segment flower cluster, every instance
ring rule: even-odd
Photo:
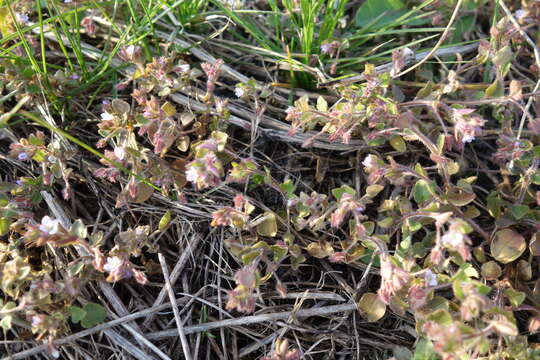
[[[223,207],[212,214],[212,219],[211,226],[227,226],[240,229],[244,229],[249,219],[249,215],[255,209],[244,196],[239,194],[234,197],[234,207]]]
[[[228,301],[226,305],[227,310],[236,308],[238,311],[252,313],[255,308],[256,298],[254,294],[257,284],[256,266],[250,265],[236,272],[234,278],[237,285],[236,288],[228,292]]]
[[[380,269],[381,281],[381,285],[378,291],[379,298],[385,303],[389,305],[391,297],[404,287],[408,283],[410,276],[408,272],[393,264],[390,257],[386,255],[381,255],[381,265]]]
[[[64,187],[62,191],[64,199],[69,199],[72,195],[72,190],[70,180],[72,176],[72,169],[67,166],[67,162],[74,156],[73,152],[64,148],[59,140],[53,140],[46,146],[46,137],[43,132],[39,131],[26,138],[22,138],[16,143],[10,144],[10,156],[20,161],[35,161],[41,165],[43,186],[51,186],[58,180],[62,180]]]
[[[455,140],[459,148],[460,144],[468,143],[474,140],[477,136],[481,135],[483,125],[487,122],[487,121],[476,115],[472,115],[475,110],[471,109],[463,108],[465,109],[453,109],[454,132],[454,136]]]
[[[275,344],[275,348],[269,356],[261,358],[264,360],[301,360],[301,354],[298,349],[289,349],[289,343],[287,339],[282,339],[277,339]]]
[[[223,60],[219,59],[212,64],[206,63],[201,64],[201,67],[205,74],[206,74],[207,78],[206,86],[207,90],[206,98],[209,99],[212,97],[215,89],[216,83],[221,73],[223,64],[224,64]]]
[[[224,172],[223,166],[218,157],[217,153],[224,150],[227,139],[227,135],[224,133],[215,131],[208,140],[206,140],[195,146],[194,151],[195,159],[186,165],[186,180],[193,183],[198,190],[213,186],[220,186]]]
[[[373,68],[368,67],[364,73],[368,80],[358,92],[349,92],[344,100],[336,103],[331,108],[323,97],[318,98],[316,107],[312,107],[309,103],[309,99],[306,95],[295,101],[294,106],[287,109],[286,119],[292,123],[290,133],[293,134],[300,130],[304,132],[321,127],[317,134],[304,142],[303,147],[310,146],[315,138],[325,133],[329,135],[329,140],[334,141],[338,139],[347,144],[354,135],[359,135],[362,128],[375,128],[380,131],[384,128],[386,124],[391,124],[398,115],[397,108],[392,100],[382,98],[386,91],[387,85],[387,75],[375,75]]]

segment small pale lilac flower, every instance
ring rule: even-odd
[[[377,163],[375,158],[373,155],[369,155],[363,160],[362,165],[367,168],[371,168],[377,166]]]
[[[425,281],[428,286],[434,286],[438,285],[436,274],[435,274],[429,269],[425,272],[424,277]]]
[[[528,15],[528,12],[526,10],[520,9],[516,11],[515,14],[516,19],[520,20],[524,18]]]
[[[120,160],[123,160],[125,156],[125,148],[123,147],[117,147],[114,149],[114,153],[116,157]]]
[[[16,16],[18,21],[23,24],[28,24],[29,20],[29,16],[26,14],[17,13]]]
[[[199,171],[194,167],[190,167],[186,170],[185,174],[186,176],[186,180],[190,182],[196,182],[199,177]]]
[[[132,56],[134,55],[135,51],[135,46],[133,45],[129,45],[126,49],[125,51],[127,55]]]
[[[31,323],[32,327],[36,328],[41,325],[44,321],[46,317],[45,315],[33,315],[31,318]]]
[[[23,152],[22,152],[18,154],[18,159],[22,161],[27,160],[29,157],[27,153]]]
[[[443,235],[441,239],[441,240],[443,244],[452,247],[456,248],[463,244],[464,238],[463,234],[457,231],[450,231]]]
[[[101,114],[101,116],[102,120],[106,120],[105,121],[109,120],[113,120],[114,118],[115,117],[111,114],[107,112],[105,112]]]
[[[55,156],[51,155],[49,156],[48,156],[47,160],[51,163],[55,163],[57,162],[57,158]]]
[[[239,98],[243,97],[245,95],[245,91],[244,89],[240,87],[236,87],[234,93],[235,91],[235,95]]]
[[[57,219],[50,218],[49,216],[44,216],[42,219],[41,223],[39,226],[39,230],[49,235],[54,235],[58,233],[59,229],[60,221]]]
[[[475,138],[474,136],[468,134],[464,134],[466,135],[463,135],[462,142],[464,143],[468,143],[472,142]]]
[[[190,69],[190,65],[188,64],[180,64],[182,65],[178,65],[177,68],[178,71],[183,73],[187,73]]]
[[[115,256],[113,257],[108,257],[107,260],[106,264],[104,265],[103,269],[108,272],[112,272],[116,270],[123,265],[123,260],[120,258]]]
[[[325,43],[320,46],[322,54],[327,54],[331,52],[332,47],[330,43]]]

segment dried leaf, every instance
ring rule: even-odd
[[[327,242],[320,243],[314,242],[312,243],[311,243],[307,246],[307,250],[308,254],[316,258],[322,259],[327,257],[334,253],[334,251],[331,245]]]
[[[533,256],[540,256],[540,232],[536,232],[531,238],[529,245],[529,250]]]
[[[177,111],[175,106],[169,102],[167,101],[161,106],[161,110],[169,117],[171,117],[175,115]]]
[[[498,321],[493,321],[492,320],[491,325],[496,332],[500,335],[507,336],[517,336],[518,334],[518,330],[515,324],[512,323],[507,320],[500,320]]]

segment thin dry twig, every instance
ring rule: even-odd
[[[428,51],[421,52],[412,57],[407,57],[404,61],[408,64],[422,61],[429,56],[443,56],[459,54],[465,54],[474,51],[478,48],[478,43],[471,43],[473,44],[462,45],[436,49],[436,50],[433,54],[429,55],[435,48]],[[338,85],[346,85],[366,80],[364,74],[360,74],[342,79],[333,80],[319,84],[319,87],[326,87]],[[393,62],[389,62],[375,67],[375,72],[378,74],[389,72],[393,66]]]
[[[177,332],[180,338],[184,354],[185,360],[192,360],[189,344],[186,336],[184,330],[177,305],[174,297],[174,293],[170,281],[169,276],[169,272],[167,266],[166,261],[162,253],[158,253],[159,262],[160,262],[165,282],[166,287],[172,307],[177,327]]]
[[[171,285],[175,283],[178,279],[184,268],[185,267],[190,256],[192,256],[202,240],[201,236],[194,236],[191,241],[187,241],[187,247],[182,253],[178,261],[170,274],[169,281]],[[162,304],[164,300],[167,295],[167,289],[163,288],[158,295],[152,306],[152,307],[156,307]],[[148,327],[152,321],[154,317],[150,315],[143,323],[143,328]]]
[[[145,345],[149,348],[161,358],[161,359],[166,360],[173,360],[168,356],[155,345],[148,340],[134,329],[133,327],[128,325],[124,323],[122,325],[136,340]]]
[[[242,326],[266,322],[274,322],[274,321],[287,319],[293,314],[293,310],[284,312],[250,316],[234,319],[230,319],[206,323],[190,326],[184,328],[185,333],[188,334],[207,331],[224,327]],[[298,319],[316,316],[324,316],[342,312],[356,310],[357,308],[356,303],[346,303],[348,304],[335,305],[323,307],[315,307],[308,309],[301,309],[295,312],[295,317]],[[166,330],[162,331],[146,334],[147,338],[157,340],[177,336],[176,330]]]

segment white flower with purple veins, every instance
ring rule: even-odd
[[[113,120],[114,118],[115,117],[111,114],[107,112],[105,112],[101,114],[102,121],[103,120],[107,121],[109,120]]]
[[[320,46],[321,50],[322,53],[327,54],[329,53],[332,47],[330,43],[325,43]]]
[[[129,56],[132,57],[135,53],[135,47],[134,45],[130,45],[125,49],[125,53]]]
[[[371,155],[367,155],[365,159],[362,162],[362,164],[365,168],[366,172],[370,173],[378,169],[379,167],[378,159],[376,156],[369,154]]]
[[[51,155],[49,156],[48,156],[47,160],[51,163],[55,163],[57,162],[57,158],[55,156]]]
[[[363,166],[368,168],[371,167],[376,166],[376,161],[374,159],[373,155],[369,155],[362,161]]]
[[[117,147],[114,149],[114,153],[116,157],[120,160],[123,160],[125,156],[125,148],[123,147]]]
[[[22,23],[23,24],[28,24],[29,20],[29,16],[27,14],[23,14],[17,13],[16,16],[18,21]]]
[[[108,257],[107,260],[106,264],[104,265],[103,269],[108,272],[113,272],[118,269],[123,265],[123,260],[120,258],[115,256],[113,257]]]
[[[178,67],[177,67],[179,72],[187,73],[190,69],[190,65],[188,64],[180,64],[182,65],[178,65]]]
[[[441,240],[444,245],[456,248],[462,245],[464,241],[464,235],[457,231],[450,231],[443,235],[441,239]]]
[[[42,219],[40,226],[39,224],[39,229],[40,231],[49,235],[54,235],[58,233],[60,224],[60,220],[51,218],[48,216],[44,216]]]
[[[45,319],[45,315],[35,315],[31,317],[31,326],[35,328],[39,326],[43,323]]]
[[[468,143],[472,142],[475,138],[475,137],[469,134],[464,134],[462,138],[462,142],[464,143]]]
[[[516,19],[520,20],[525,18],[528,14],[529,13],[525,10],[521,9],[515,12],[515,15]]]
[[[27,160],[29,157],[27,153],[23,152],[22,152],[18,154],[18,159],[22,161]]]
[[[193,166],[192,166],[188,168],[185,173],[186,177],[186,180],[190,182],[195,182],[199,179],[200,171],[196,168]]]
[[[428,286],[434,286],[438,285],[437,276],[429,269],[425,272],[424,277],[424,278]]]
[[[236,87],[235,90],[235,95],[239,98],[243,97],[245,95],[245,91],[244,89],[240,87]]]

